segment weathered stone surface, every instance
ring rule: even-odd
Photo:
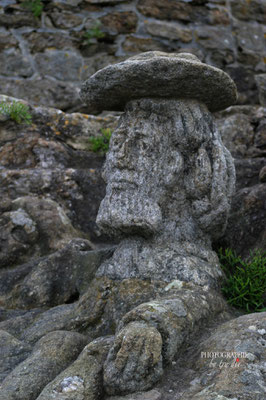
[[[2,51],[9,48],[15,48],[18,46],[18,42],[16,38],[12,35],[11,36],[9,32],[7,29],[3,28],[0,31],[0,51]]]
[[[224,235],[219,242],[224,247],[230,247],[234,249],[236,253],[246,257],[250,256],[250,251],[253,251],[257,249],[266,250],[266,209],[265,205],[266,187],[265,182],[254,186],[241,189],[237,192],[233,199],[231,213],[229,217],[227,228]]]
[[[0,372],[0,382],[2,382],[7,375],[16,367],[16,365],[25,360],[31,351],[31,349],[29,345],[23,343],[18,340],[13,336],[6,332],[0,329],[0,355],[1,359]]]
[[[235,180],[233,159],[222,143],[206,105],[202,77],[208,77],[208,84],[212,85],[216,79],[224,82],[233,96],[231,80],[219,75],[219,70],[211,67],[208,71],[195,56],[190,54],[171,54],[152,52],[141,54],[113,67],[108,67],[91,77],[83,86],[82,93],[89,106],[104,109],[106,104],[103,99],[109,92],[111,88],[123,97],[113,101],[109,107],[126,108],[111,139],[103,174],[107,184],[106,195],[99,208],[97,223],[103,231],[123,238],[111,259],[101,265],[96,276],[113,280],[137,279],[170,283],[165,290],[178,290],[170,297],[161,297],[138,306],[124,316],[116,331],[114,344],[110,350],[104,368],[104,383],[107,394],[121,394],[150,389],[163,373],[163,363],[170,362],[196,325],[209,316],[224,310],[224,304],[218,290],[208,302],[205,292],[213,288],[217,289],[222,274],[210,246],[211,240],[221,235],[225,227]],[[194,74],[196,70],[201,93],[198,98],[190,85],[195,84]],[[155,88],[155,78],[164,82],[164,94]],[[126,78],[128,86],[132,82],[137,85],[121,92]],[[179,91],[177,96],[170,88],[169,82]],[[192,285],[191,291],[184,288],[185,282]],[[211,100],[217,99],[217,92],[209,95]],[[179,77],[187,88],[178,85]],[[96,95],[91,95],[92,90],[98,90]],[[223,107],[218,103],[213,108]]]
[[[235,17],[241,20],[245,20],[254,19],[260,22],[266,22],[266,17],[265,19],[266,11],[266,6],[264,1],[258,0],[247,1],[243,0],[232,0],[231,3],[231,7],[234,18]]]
[[[123,12],[116,12],[108,14],[100,19],[105,29],[110,33],[116,34],[119,33],[130,33],[135,32],[137,24],[137,16],[134,12],[130,11],[127,11]]]
[[[164,38],[168,38],[172,40],[175,40],[180,41],[184,43],[188,43],[192,41],[192,33],[190,29],[187,29],[182,26],[168,22],[154,21],[146,21],[145,24],[145,28],[146,32],[147,32],[153,36],[156,36]]]
[[[47,385],[38,397],[37,400],[53,400],[55,397],[59,400],[85,400],[98,400],[103,391],[102,384],[102,366],[108,352],[113,341],[113,337],[103,337],[95,340],[88,344],[83,350],[77,359],[66,369],[57,376],[52,382]]]
[[[217,27],[206,27],[200,26],[195,29],[196,42],[200,44],[205,51],[209,53],[212,64],[220,68],[224,68],[225,64],[230,64],[234,62],[235,55],[233,50],[234,46],[234,40],[231,33],[226,30],[228,29]]]
[[[87,56],[84,60],[84,63],[82,75],[82,80],[84,80],[88,78],[99,70],[109,65],[117,63],[118,61],[122,61],[126,58],[124,57],[118,57],[111,55],[99,54],[95,54],[97,55],[87,58]],[[87,113],[86,109],[84,111]]]
[[[5,307],[26,309],[40,307],[52,307],[64,303],[70,303],[76,301],[85,292],[94,276],[97,269],[103,260],[111,256],[113,249],[107,249],[91,251],[91,243],[83,239],[73,239],[66,247],[50,256],[32,261],[25,265],[21,265],[15,269],[6,269],[0,273],[1,280],[6,284],[0,285],[0,304]]]
[[[225,108],[236,101],[236,90],[233,81],[222,71],[208,65],[202,63],[194,56],[188,53],[172,54],[156,52],[147,52],[131,58],[124,62],[107,67],[97,73],[84,83],[82,87],[81,94],[84,101],[87,105],[89,111],[106,109],[111,110],[123,110],[126,103],[130,100],[144,97],[171,98],[193,98],[203,102],[213,111]]]
[[[187,367],[194,369],[194,374],[191,380],[191,383],[187,382],[186,388],[182,394],[182,399],[187,400],[193,399],[205,400],[220,399],[222,400],[235,398],[251,400],[263,400],[265,396],[265,363],[266,357],[265,346],[266,342],[265,338],[266,330],[266,313],[257,313],[255,314],[245,315],[220,325],[206,340],[201,342],[194,354],[189,354],[188,363]],[[229,358],[225,357],[210,358],[200,357],[201,353],[212,352],[216,352],[240,353],[237,360],[237,356]]]
[[[234,81],[236,84],[239,95],[238,98],[238,104],[259,104],[258,96],[258,92],[256,86],[255,80],[254,73],[251,66],[234,63],[226,66],[226,71]]]
[[[263,27],[257,24],[249,23],[250,24],[238,22],[235,26],[234,31],[236,35],[238,46],[238,50],[240,49],[243,51],[251,51],[254,53],[259,52],[263,59],[263,52],[265,55],[265,47],[263,31]]]
[[[0,13],[0,26],[7,27],[15,28],[19,28],[25,26],[29,26],[36,27],[40,26],[40,20],[32,17],[32,14],[23,12],[21,12],[16,14]]]
[[[78,53],[71,51],[51,50],[47,50],[43,53],[40,53],[35,55],[35,61],[38,66],[40,73],[44,76],[52,76],[59,80],[65,81],[79,81],[81,77],[81,74],[83,66],[83,61],[81,57]]]
[[[70,34],[63,33],[43,32],[39,32],[33,31],[27,33],[27,32],[23,34],[23,38],[29,43],[29,48],[32,53],[40,53],[44,52],[48,48],[55,48],[59,50],[66,49],[73,49],[75,46],[75,37],[68,35]]]
[[[88,137],[101,135],[101,129],[109,128],[113,130],[117,122],[117,117],[113,116],[98,117],[90,116],[78,113],[66,114],[58,110],[34,106],[24,101],[29,108],[29,112],[32,116],[33,124],[29,125],[19,125],[9,119],[1,123],[0,130],[0,161],[1,169],[0,174],[1,186],[0,191],[2,200],[1,205],[1,212],[12,212],[12,201],[19,197],[29,196],[34,198],[33,203],[41,205],[48,196],[47,202],[57,215],[61,208],[75,227],[92,234],[92,238],[98,240],[99,230],[95,222],[96,214],[101,200],[105,192],[105,187],[100,175],[100,170],[104,159],[102,155],[90,151],[91,145]],[[17,100],[1,95],[0,101],[12,101]],[[53,204],[50,200],[56,202],[59,208]],[[4,207],[5,201],[10,203]],[[20,248],[25,245],[18,244]],[[12,257],[12,251],[8,256]],[[55,231],[60,229],[56,227]]]
[[[116,396],[106,397],[107,400],[162,400],[162,396],[160,392],[156,390],[149,390],[151,391],[144,392],[140,392],[123,396]]]
[[[50,199],[38,199],[37,197],[27,196],[18,198],[12,202],[12,211],[5,212],[1,216],[1,245],[2,249],[0,258],[2,267],[15,265],[19,262],[24,262],[30,257],[34,255],[38,257],[52,252],[62,248],[72,237],[82,237],[81,233],[74,229],[70,221],[65,212],[57,203]]]
[[[238,190],[247,187],[254,186],[258,184],[260,180],[260,175],[263,168],[266,162],[265,158],[260,157],[256,158],[236,159],[234,160],[236,171],[236,190]]]
[[[234,106],[216,114],[216,123],[224,143],[235,158],[250,158],[265,157],[266,131],[266,110],[264,107],[246,106]]]
[[[124,42],[123,43],[123,47],[124,51],[128,54],[135,54],[141,52],[152,51],[157,50],[161,51],[165,51],[169,50],[169,47],[161,42],[154,39],[148,38],[139,37],[131,36],[127,36]]]
[[[105,389],[109,394],[133,392],[137,390],[145,390],[150,388],[163,374],[162,363],[162,345],[163,343],[161,335],[156,328],[149,326],[143,322],[132,322],[122,329],[116,337],[114,346],[109,353],[104,373]],[[152,369],[152,374],[147,373]]]
[[[191,332],[195,333],[195,322],[200,323],[210,312],[210,304],[213,311],[222,311],[223,307],[223,300],[216,294],[210,295],[209,300],[204,292],[197,292],[197,288],[194,287],[189,290],[184,289],[174,291],[171,297],[168,297],[142,304],[124,316],[118,329],[114,344],[110,350],[104,368],[104,378],[105,390],[110,394],[120,394],[150,389],[158,380],[163,375],[163,370],[162,366],[172,361],[176,353],[188,338]],[[171,292],[170,285],[168,290]],[[173,291],[174,285],[171,286]]]
[[[140,0],[137,7],[140,12],[146,16],[161,19],[174,20],[178,20],[186,22],[194,21],[201,17],[206,16],[207,9],[203,7],[198,7],[197,4],[202,4],[207,2],[205,0],[201,1],[201,0],[192,2],[197,5],[194,6],[183,0],[176,2],[169,0]]]
[[[73,14],[73,12],[72,12],[53,11],[52,15],[51,13],[51,18],[53,23],[55,27],[62,29],[68,29],[73,28],[79,25],[83,22],[83,18],[81,15]]]
[[[266,107],[266,74],[258,74],[260,75],[255,75],[255,80],[258,88],[259,94],[259,100],[261,105],[265,107]]]
[[[32,83],[20,78],[12,79],[8,80],[0,77],[0,92],[18,99],[26,99],[30,102],[37,105],[41,104],[48,107],[56,107],[62,110],[69,109],[81,105],[78,87],[70,82],[59,81],[61,82],[55,82],[53,78],[41,78],[39,77],[34,80],[34,84],[29,84]]]
[[[22,77],[26,78],[32,76],[34,71],[31,64],[27,58],[23,57],[20,51],[14,48],[9,48],[0,53],[0,74],[6,76],[13,76]]]
[[[62,370],[66,368],[70,363],[74,361],[87,342],[85,337],[77,333],[61,331],[55,331],[42,338],[35,346],[31,355],[24,361],[17,366],[3,381],[1,387],[1,395],[7,400],[25,400],[26,397],[29,400],[34,400],[45,386],[50,381]]]
[[[113,234],[129,234],[133,232],[140,236],[152,237],[149,239],[131,237],[121,242],[111,260],[101,266],[96,275],[106,275],[113,279],[138,278],[170,281],[177,278],[181,280],[190,281],[200,285],[208,284],[212,286],[220,274],[215,255],[208,250],[208,235],[221,235],[225,222],[224,218],[229,209],[229,202],[225,202],[225,196],[231,197],[234,183],[234,171],[231,158],[221,144],[217,131],[212,130],[209,113],[203,105],[199,106],[196,102],[185,100],[180,101],[143,99],[131,102],[122,116],[117,130],[113,133],[110,150],[107,156],[104,172],[104,176],[107,182],[106,195],[100,206],[97,221],[101,228]],[[190,168],[184,168],[184,159],[187,150],[191,161]],[[205,173],[198,172],[198,159],[206,168]],[[195,120],[186,118],[189,109]],[[207,154],[206,147],[212,152],[212,162]],[[212,176],[210,163],[218,163],[212,166],[216,172]],[[189,223],[185,220],[188,214],[193,221]],[[178,131],[173,130],[173,126],[179,126]],[[136,163],[136,148],[139,162]],[[200,229],[200,239],[198,243],[198,233]],[[191,226],[199,226],[194,230]],[[153,114],[154,122],[150,121]]]
[[[5,310],[4,315],[4,320],[0,322],[0,329],[5,331],[20,340],[24,332],[34,321],[43,311],[43,310],[38,309],[28,311],[22,310]],[[21,340],[24,341],[24,339]]]

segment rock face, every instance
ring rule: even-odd
[[[216,122],[220,131],[224,143],[229,149],[234,157],[236,172],[236,187],[237,191],[233,197],[232,206],[226,231],[215,246],[230,247],[243,257],[248,257],[251,251],[258,249],[266,252],[266,209],[264,200],[266,195],[266,185],[263,177],[266,163],[265,155],[266,143],[266,109],[262,107],[257,107],[243,106],[241,107],[231,107],[217,114]]]
[[[235,161],[237,193],[232,196],[232,210],[229,214],[227,228],[223,234],[231,193],[229,176],[233,177],[230,158],[217,161],[227,153],[219,138],[207,106],[195,100],[155,99],[148,98],[129,101],[116,131],[104,170],[107,191],[99,175],[104,158],[88,150],[88,135],[98,136],[101,128],[115,129],[117,117],[94,117],[78,113],[66,114],[58,110],[29,106],[33,119],[33,125],[18,125],[6,116],[0,120],[1,235],[0,304],[0,392],[5,400],[26,399],[98,400],[103,396],[109,400],[182,400],[242,398],[264,400],[265,313],[236,318],[227,307],[218,289],[222,278],[216,256],[209,245],[213,239],[246,255],[251,247],[265,248],[265,123],[266,109],[253,106],[235,106],[216,114],[215,119],[225,145],[230,149]],[[239,369],[209,364],[213,360],[201,357],[201,352],[217,351],[247,351],[248,358],[240,358]],[[123,239],[119,245],[100,249],[108,236],[100,235],[94,219],[105,192],[106,208],[102,206],[98,218],[104,228]],[[155,46],[150,38],[142,39],[127,34],[127,46]],[[71,24],[72,16],[63,12],[54,16],[54,24]],[[75,8],[80,0],[60,1],[55,6]],[[87,1],[87,7],[104,7],[107,2]],[[34,32],[38,37],[37,46],[45,45],[41,32]],[[213,3],[215,7],[224,8],[223,1]],[[206,2],[197,2],[198,12]],[[195,9],[196,2],[183,4]],[[2,95],[0,101],[14,101]],[[39,22],[31,18],[29,22],[33,26]],[[223,365],[229,360],[221,358]],[[111,211],[114,203],[117,212]],[[217,326],[230,318],[226,324]],[[203,196],[203,205],[198,207]]]
[[[83,98],[88,101],[89,109],[95,106],[101,109],[126,107],[118,123],[118,127],[113,134],[103,173],[107,184],[106,195],[99,208],[97,223],[103,230],[126,239],[122,240],[111,259],[103,263],[97,271],[97,277],[108,277],[115,281],[131,278],[169,282],[178,281],[181,286],[188,281],[193,287],[190,292],[181,291],[168,297],[160,296],[157,301],[141,305],[126,314],[117,330],[114,344],[110,350],[104,368],[104,378],[105,390],[110,394],[126,393],[150,389],[163,373],[163,365],[171,361],[184,342],[196,320],[200,323],[208,314],[222,312],[223,305],[217,289],[217,301],[212,301],[213,310],[207,308],[208,302],[201,288],[217,288],[222,275],[211,247],[211,239],[220,237],[225,228],[235,181],[235,171],[231,155],[222,143],[211,116],[204,102],[213,102],[213,109],[219,109],[236,99],[236,90],[229,77],[218,70],[203,65],[196,57],[189,54],[172,55],[150,51],[113,67],[107,67],[90,78],[84,85],[82,91]],[[164,92],[153,83],[161,80],[166,83]],[[113,93],[108,105],[105,100],[110,89]],[[197,75],[199,94],[195,93],[195,79]],[[194,315],[195,307],[195,302],[200,307]],[[210,87],[205,91],[208,78]],[[119,105],[115,99],[116,95],[119,100]]]
[[[199,1],[177,0],[88,0],[84,1],[74,0],[48,0],[42,2],[43,8],[40,16],[34,17],[34,9],[19,0],[5,0],[0,4],[0,92],[13,97],[26,99],[35,104],[40,104],[65,110],[80,110],[82,106],[78,92],[82,82],[97,71],[110,64],[114,64],[142,51],[190,52],[198,56],[201,60],[226,71],[236,82],[240,95],[238,100],[240,104],[257,104],[266,100],[262,87],[266,69],[264,60],[266,55],[264,41],[265,25],[265,1],[261,0]]]

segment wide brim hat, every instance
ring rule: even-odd
[[[84,82],[81,89],[81,98],[87,105],[87,113],[97,113],[106,110],[119,111],[123,111],[127,102],[135,99],[146,98],[179,99],[194,99],[205,104],[211,112],[218,111],[226,108],[236,102],[237,98],[237,90],[234,83],[227,73],[215,67],[203,63],[195,56],[189,53],[166,53],[154,51],[139,54],[124,61],[116,64],[110,65],[97,72]]]

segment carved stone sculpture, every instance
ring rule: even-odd
[[[117,281],[130,278],[167,283],[165,295],[151,302],[143,304],[126,314],[117,330],[115,342],[109,353],[105,366],[104,383],[108,393],[124,393],[148,389],[161,376],[164,364],[172,359],[195,324],[208,313],[221,311],[224,306],[219,294],[219,285],[222,275],[216,254],[212,251],[211,242],[224,233],[235,181],[234,165],[231,155],[221,142],[220,136],[213,122],[210,111],[219,111],[236,101],[236,88],[229,76],[220,70],[202,63],[192,54],[167,54],[159,52],[147,52],[131,58],[124,62],[106,67],[94,75],[83,85],[82,95],[88,106],[89,112],[103,110],[123,110],[117,129],[113,132],[103,174],[107,184],[106,193],[98,212],[97,223],[106,232],[122,238],[112,258],[103,263],[96,274]],[[213,291],[217,291],[217,299],[210,295]],[[213,304],[208,305],[208,295]]]

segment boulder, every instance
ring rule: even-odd
[[[101,337],[89,343],[83,350],[77,359],[67,368],[62,372],[51,382],[46,386],[36,400],[53,400],[55,397],[59,400],[97,400],[101,397],[103,392],[102,381],[102,368],[103,362],[108,352],[113,341],[113,337]]]
[[[38,341],[35,346],[31,355],[17,366],[4,380],[1,385],[1,395],[7,400],[25,400],[26,397],[29,400],[35,400],[38,395],[45,386],[49,382],[72,362],[74,361],[86,344],[87,342],[85,337],[77,333],[61,331],[55,331],[47,335]]]

